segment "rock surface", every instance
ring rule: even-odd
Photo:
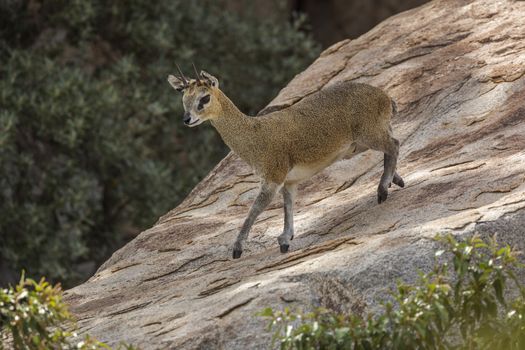
[[[253,315],[264,307],[306,307],[320,305],[342,311],[365,312],[373,310],[398,278],[414,281],[418,269],[427,270],[432,263],[435,245],[431,239],[438,231],[464,235],[477,230],[500,233],[508,241],[521,245],[525,216],[525,2],[483,0],[471,1],[435,1],[388,19],[355,41],[343,41],[326,50],[306,71],[296,77],[267,108],[283,108],[340,80],[366,82],[384,89],[397,101],[399,113],[393,124],[394,133],[402,142],[398,171],[408,184],[404,189],[392,188],[387,202],[379,206],[376,201],[376,189],[382,170],[382,155],[369,151],[337,163],[300,186],[295,214],[296,234],[288,254],[281,254],[276,239],[281,232],[283,221],[282,199],[279,195],[254,225],[240,260],[231,260],[231,246],[257,190],[258,184],[250,169],[234,155],[227,156],[193,191],[180,206],[163,216],[154,227],[145,231],[109,259],[89,281],[67,292],[67,301],[78,318],[80,329],[112,344],[124,340],[147,349],[267,349],[270,335],[264,330],[265,321]]]

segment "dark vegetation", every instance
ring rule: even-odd
[[[248,12],[240,16],[224,10],[223,1],[152,1],[140,0],[120,1],[0,0],[0,271],[1,284],[7,280],[5,272],[25,269],[33,276],[44,276],[70,286],[84,279],[118,247],[155,221],[162,214],[174,206],[228,151],[210,127],[188,129],[183,127],[180,97],[166,82],[167,74],[175,72],[175,63],[181,65],[186,74],[191,75],[191,62],[219,77],[224,91],[246,112],[256,113],[297,73],[319,55],[319,47],[300,29],[305,27],[301,18],[285,23],[269,16],[262,18]]]
[[[357,315],[341,315],[329,310],[318,309],[310,313],[294,312],[289,309],[275,311],[270,308],[263,311],[262,315],[269,319],[269,329],[274,330],[274,339],[282,349],[311,350],[315,349],[332,350],[390,349],[394,350],[413,349],[446,350],[478,350],[482,349],[517,350],[525,348],[525,287],[516,276],[519,271],[522,275],[524,266],[517,259],[516,253],[508,246],[502,246],[493,241],[485,241],[475,237],[463,242],[457,241],[451,236],[441,238],[446,249],[436,252],[437,257],[444,256],[445,260],[438,262],[430,273],[421,275],[419,282],[414,285],[399,283],[396,291],[392,292],[392,302],[384,303],[382,313],[364,317]]]

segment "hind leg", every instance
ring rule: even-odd
[[[369,149],[373,149],[382,151],[388,147],[381,146],[373,147],[369,147],[363,144],[358,143],[355,148],[351,154],[351,156],[353,156],[368,150]],[[404,182],[400,175],[395,171],[391,182],[398,186],[403,188],[404,186]],[[399,143],[396,139],[392,139],[395,141],[392,141],[398,145],[390,148],[396,148],[397,146],[397,154],[398,152],[399,147]],[[377,145],[381,144],[380,142],[376,142]],[[392,186],[390,182],[388,187]],[[393,138],[390,135],[389,138]],[[389,133],[391,132],[389,129]],[[396,155],[396,159],[397,161],[397,157]]]
[[[388,189],[390,185],[394,179],[397,162],[399,146],[399,142],[395,139],[391,137],[392,145],[388,146],[384,153],[384,171],[381,178],[378,188],[378,203],[380,204],[386,200],[388,195]]]
[[[389,127],[380,137],[370,137],[363,140],[361,142],[370,148],[384,153],[384,170],[378,188],[378,204],[383,202],[387,199],[388,193],[388,189],[392,182],[400,187],[404,187],[404,182],[400,176],[396,172],[397,160],[399,152],[399,141],[391,136],[391,131]]]

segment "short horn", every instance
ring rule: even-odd
[[[177,65],[179,64],[175,64],[178,71],[180,75],[183,82],[184,82],[185,86],[188,86],[189,84],[187,80],[184,76],[179,66]]]
[[[200,80],[200,76],[196,67],[194,63],[192,61],[192,65],[196,76],[196,78],[199,83],[201,82]]]

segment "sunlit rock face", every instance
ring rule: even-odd
[[[345,312],[364,313],[375,310],[398,278],[414,282],[418,270],[428,270],[433,263],[433,252],[436,246],[431,239],[438,232],[464,236],[478,231],[484,234],[498,232],[500,241],[507,241],[523,250],[523,228],[525,224],[525,24],[525,2],[485,1],[436,1],[390,18],[356,40],[340,42],[326,50],[310,67],[283,89],[268,108],[284,108],[339,81],[348,80],[367,83],[383,88],[396,100],[399,112],[393,123],[394,133],[401,143],[398,171],[405,181],[406,188],[392,187],[387,202],[377,205],[376,192],[383,165],[382,154],[370,151],[336,163],[300,186],[295,213],[295,237],[287,254],[280,254],[277,239],[283,227],[282,199],[279,195],[255,223],[240,260],[231,260],[231,247],[257,191],[257,179],[245,163],[233,155],[227,156],[192,192],[181,205],[165,215],[152,227],[113,255],[89,281],[67,292],[67,301],[78,318],[82,330],[112,344],[124,340],[147,349],[266,349],[271,335],[264,330],[265,321],[253,315],[266,306],[301,308],[322,306]]]

